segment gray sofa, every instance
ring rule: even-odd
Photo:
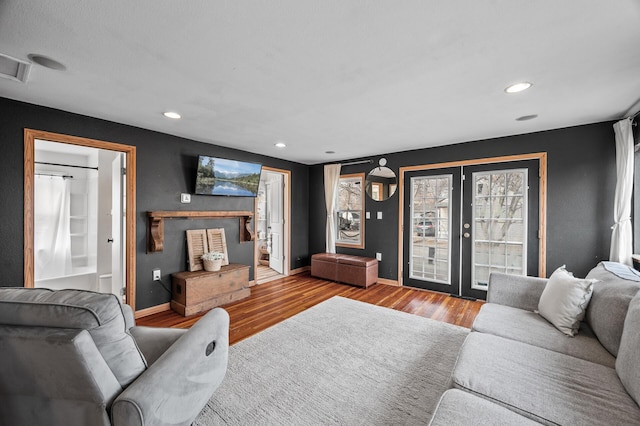
[[[126,305],[122,305],[114,295],[75,290],[57,290],[14,288],[0,288],[0,424],[5,425],[188,425],[194,420],[224,378],[227,366],[229,317],[223,309],[213,309],[188,330],[136,327],[131,309]]]
[[[431,425],[479,424],[494,425],[539,423],[553,425],[640,425],[640,277],[625,265],[600,263],[587,277],[598,279],[593,285],[593,293],[578,334],[574,337],[566,336],[535,311],[548,279],[491,274],[486,304],[482,307],[460,352],[452,376],[453,388],[444,393],[431,420]]]

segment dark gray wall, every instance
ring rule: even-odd
[[[165,221],[165,247],[162,253],[146,254],[146,210],[254,210],[254,198],[241,198],[193,195],[191,204],[180,204],[180,192],[194,193],[197,155],[202,154],[247,161],[259,162],[266,166],[291,170],[292,213],[291,228],[291,252],[290,267],[293,269],[308,265],[308,166],[228,148],[208,144],[102,120],[0,98],[0,146],[4,164],[0,171],[0,199],[3,203],[0,239],[0,262],[3,272],[0,286],[23,286],[23,201],[24,197],[23,166],[23,128],[29,128],[137,146],[137,161],[136,282],[136,309],[142,309],[168,302],[171,296],[158,284],[152,281],[152,268],[161,268],[163,282],[170,284],[170,273],[186,270],[186,256],[185,229],[191,229],[224,227],[230,260],[253,266],[253,243],[239,244],[239,223],[237,219],[212,220],[194,220],[174,219]]]
[[[290,268],[297,268],[308,265],[308,255],[325,250],[325,217],[322,165],[312,167],[176,137],[133,127],[0,98],[0,148],[4,159],[0,174],[0,198],[3,202],[0,236],[0,261],[4,274],[0,286],[21,286],[23,282],[23,128],[30,128],[127,144],[137,146],[137,310],[167,302],[170,296],[150,279],[152,268],[159,267],[163,272],[163,280],[168,283],[172,272],[185,270],[186,258],[184,230],[211,227],[224,227],[230,244],[229,253],[233,261],[252,265],[252,244],[238,244],[238,220],[202,221],[170,220],[165,228],[165,251],[146,255],[146,210],[253,210],[253,199],[192,196],[192,204],[179,203],[180,192],[193,192],[197,154],[201,154],[261,162],[266,166],[292,170],[292,224]],[[612,122],[590,125],[413,151],[385,154],[389,167],[395,171],[404,166],[543,151],[548,152],[547,269],[549,274],[563,263],[578,275],[583,275],[600,260],[608,258],[615,186],[615,147]],[[397,249],[398,195],[386,201],[377,203],[367,197],[366,210],[372,212],[383,211],[383,220],[367,219],[364,250],[338,248],[339,252],[374,256],[376,252],[383,252],[383,260],[380,264],[380,277],[397,280]],[[343,173],[368,172],[372,165],[343,167]]]
[[[370,158],[377,164],[379,158],[383,156],[388,160],[387,166],[397,173],[400,167],[490,157],[538,152],[548,152],[547,242],[547,275],[551,274],[556,268],[564,264],[578,276],[583,276],[601,260],[608,259],[613,215],[613,205],[615,185],[615,139],[611,122],[589,125],[419,150],[392,153]],[[365,233],[365,250],[338,248],[338,253],[357,254],[374,257],[376,252],[382,252],[383,258],[379,265],[379,277],[397,280],[398,198],[397,193],[386,201],[376,202],[367,197],[365,209],[371,212],[372,219],[366,220]],[[310,253],[325,251],[325,220],[326,210],[322,191],[323,179],[323,165],[316,165],[310,169]],[[369,172],[373,165],[344,166],[341,173]],[[383,220],[375,220],[377,210],[383,212]]]

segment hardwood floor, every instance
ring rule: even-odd
[[[280,278],[284,278],[284,275],[280,274],[276,271],[267,266],[262,265],[258,265],[257,267],[255,279],[257,284],[262,284],[273,281]]]
[[[240,341],[336,295],[398,310],[469,328],[476,316],[483,302],[479,301],[472,301],[451,297],[447,294],[379,284],[365,289],[314,278],[307,273],[283,278],[264,284],[252,287],[251,297],[224,306],[230,316],[230,345]],[[202,315],[184,317],[172,311],[167,311],[137,319],[137,325],[166,327],[187,328],[194,324]]]

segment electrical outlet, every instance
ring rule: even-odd
[[[381,211],[378,211],[377,214],[377,219],[380,219],[378,220],[382,219],[382,215],[383,215]]]
[[[161,278],[161,270],[158,268],[154,269],[153,268],[152,274],[153,272],[153,281],[159,281]]]
[[[370,219],[370,213],[368,210],[366,213],[366,219]]]
[[[382,253],[378,252],[376,254],[376,259],[379,261],[383,260],[382,259]]]
[[[189,203],[191,202],[191,198],[189,193],[181,193],[181,203]]]

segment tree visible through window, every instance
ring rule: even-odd
[[[486,290],[488,286],[489,275],[492,271],[518,275],[526,275],[527,243],[528,176],[526,169],[513,169],[513,170],[478,172],[473,174],[473,181],[475,186],[473,207],[474,211],[474,222],[472,288]]]
[[[363,217],[364,203],[363,192],[364,172],[359,174],[341,175],[337,193],[336,207],[337,213],[336,226],[336,245],[360,248],[364,248],[364,224]]]

